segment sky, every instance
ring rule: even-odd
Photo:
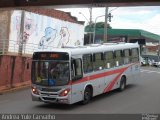
[[[160,6],[142,6],[138,7],[109,7],[109,10],[107,11],[111,12],[112,16],[111,22],[109,22],[112,28],[127,29],[139,29],[154,33],[160,35]],[[71,15],[77,17],[78,20],[81,21],[85,21],[85,25],[89,23],[88,22],[90,19],[90,15],[89,8],[73,8],[69,9],[65,8],[66,9],[58,9],[67,12],[71,12]],[[96,23],[97,22],[104,21],[106,17],[102,16],[105,14],[105,8],[93,8],[92,11],[92,21],[95,22],[96,17],[97,19]],[[101,16],[103,17],[98,17]],[[83,14],[80,14],[81,13]]]

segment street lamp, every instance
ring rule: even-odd
[[[95,20],[94,26],[93,37],[93,44],[95,42],[95,38],[96,28],[96,22],[98,18],[106,16],[104,15],[100,15],[102,16],[97,16]],[[108,19],[109,17],[109,22],[111,22],[111,17],[113,17],[110,12],[107,16]],[[106,29],[108,25],[106,23]]]
[[[115,8],[111,10],[108,12],[108,7],[106,5],[105,10],[105,18],[104,31],[104,42],[107,42],[107,38],[108,40],[107,35],[107,30],[108,22],[108,17],[109,19],[109,23],[111,20],[112,15],[111,17],[111,11],[112,11],[118,8],[118,7]],[[109,14],[108,15],[108,13],[109,13]]]
[[[92,25],[91,27],[92,23],[92,6],[89,10],[90,14],[90,22],[83,13],[79,12],[79,14],[80,14],[86,19],[89,24],[90,31],[89,36],[89,43],[91,43],[91,38],[92,40],[91,36],[92,38],[91,32],[92,34],[91,29]]]
[[[93,39],[93,44],[95,42],[95,38],[96,26],[96,22],[98,18],[105,16],[104,29],[104,42],[107,42],[107,38],[106,38],[108,23],[108,19],[109,17],[109,22],[111,22],[111,18],[114,16],[111,15],[111,11],[113,11],[118,8],[119,7],[117,7],[113,9],[108,12],[108,7],[106,7],[105,10],[105,15],[103,15],[96,17],[94,25]]]
[[[81,14],[87,21],[89,24],[89,21],[83,13],[79,12],[79,14]]]
[[[104,43],[107,42],[107,35],[106,37],[107,33],[107,29],[108,19],[108,7],[106,5],[105,10],[105,16],[104,29],[104,42],[103,40]]]
[[[96,26],[96,22],[98,18],[105,16],[106,15],[100,15],[102,16],[97,16],[94,23],[94,27],[93,38],[93,44],[95,42],[95,38]]]

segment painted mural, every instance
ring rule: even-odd
[[[70,41],[70,35],[69,31],[67,27],[62,27],[59,34],[60,34],[61,37],[59,41],[58,47],[63,47],[67,45]]]
[[[10,36],[10,44],[9,51],[19,52],[19,45],[23,43],[23,48],[26,54],[27,53],[31,53],[34,51],[43,49],[50,50],[53,48],[60,48],[66,46],[72,46],[83,45],[84,35],[84,26],[82,25],[77,24],[64,21],[46,16],[39,15],[34,13],[26,12],[25,11],[24,26],[24,30],[23,32],[21,31],[20,27],[22,26],[21,23],[21,11],[15,10],[17,11],[14,11],[11,17]],[[20,37],[21,35],[19,34],[23,33],[22,37]],[[78,30],[76,33],[75,30]],[[23,37],[23,38],[23,42],[22,39],[22,38]]]
[[[56,38],[57,30],[50,27],[47,27],[44,32],[45,35],[41,38],[38,45],[38,49],[47,49],[48,45],[49,47],[55,39]]]
[[[13,18],[14,23],[15,21],[14,25],[16,26],[17,38],[17,44],[20,44],[22,42],[26,44],[29,38],[32,34],[34,31],[35,33],[36,27],[36,23],[35,25],[34,20],[29,18],[25,17],[24,21],[24,25],[23,38],[24,41],[19,40],[21,39],[20,34],[20,27],[22,26],[21,23],[21,16],[16,16],[14,17]]]

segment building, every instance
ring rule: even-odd
[[[20,52],[24,54],[32,54],[34,50],[41,49],[45,49],[49,50],[53,48],[54,47],[73,46],[78,45],[83,45],[84,37],[84,22],[82,21],[77,21],[76,17],[71,16],[70,13],[68,13],[52,9],[38,8],[25,8],[21,9],[2,9],[0,12],[0,43],[1,53],[18,53]],[[74,31],[78,29],[78,33]]]
[[[160,39],[160,35],[155,34],[150,32],[138,29],[108,29],[107,32],[107,42],[132,42],[130,43],[138,42],[140,44],[141,48],[142,55],[143,54],[152,54],[156,55],[157,53],[158,48]],[[102,28],[96,28],[95,37],[95,39],[91,41],[94,41],[95,43],[99,43],[103,42],[104,36],[104,29]],[[90,30],[87,28],[85,28],[85,32],[87,32]]]
[[[51,9],[39,8],[27,8],[19,9],[21,8],[15,9],[8,8],[0,10],[0,77],[1,75],[0,84],[0,91],[6,89],[11,89],[19,86],[23,86],[30,85],[31,77],[31,67],[32,61],[31,56],[34,51],[38,49],[44,49],[49,50],[55,47],[59,47],[77,45],[83,45],[84,33],[84,22],[79,21],[74,17],[69,14],[71,13],[67,13],[60,11]]]

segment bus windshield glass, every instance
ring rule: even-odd
[[[33,61],[32,76],[32,81],[34,84],[46,86],[60,86],[68,84],[70,76],[69,67],[69,62],[60,61],[56,62],[58,61]]]

